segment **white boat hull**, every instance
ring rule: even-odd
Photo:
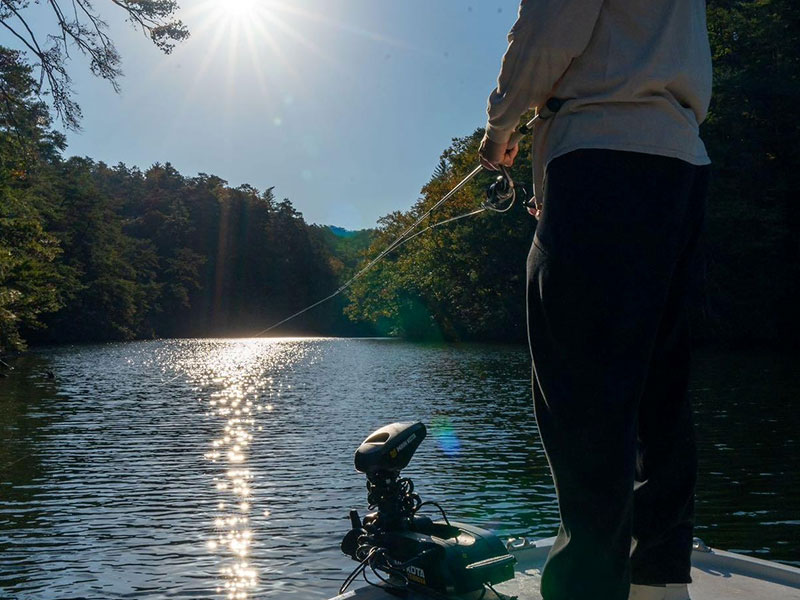
[[[692,600],[800,600],[800,569],[793,567],[724,551],[709,549],[696,549],[692,555],[692,584],[688,587]],[[542,567],[554,540],[550,538],[533,542],[522,541],[510,549],[517,558],[516,574],[514,580],[495,586],[503,595],[516,596],[521,600],[542,600],[539,591],[539,579]],[[398,597],[374,586],[365,586],[335,597],[331,600],[387,600]],[[430,600],[419,593],[410,592],[404,600]],[[483,600],[498,600],[494,594],[487,593]]]

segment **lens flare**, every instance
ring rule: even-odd
[[[459,454],[461,448],[459,439],[450,421],[445,417],[435,417],[432,422],[430,428],[432,436],[436,441],[441,450],[448,456],[454,456]]]

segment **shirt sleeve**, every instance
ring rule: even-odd
[[[522,0],[517,20],[508,35],[509,44],[503,59],[496,89],[490,95],[487,108],[488,118],[486,133],[492,141],[502,144],[506,143],[517,125],[522,114],[531,108],[542,106],[566,71],[574,58],[582,54],[589,42],[604,0]]]

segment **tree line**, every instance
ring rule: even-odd
[[[481,130],[455,141],[444,153],[414,207],[382,217],[376,230],[355,233],[307,224],[288,199],[277,200],[272,189],[260,191],[246,185],[234,188],[215,175],[184,176],[168,164],[156,164],[146,170],[63,156],[64,136],[56,130],[30,66],[19,52],[0,48],[0,350],[20,348],[24,343],[130,339],[148,337],[252,334],[330,293],[383,249],[474,167]],[[714,163],[706,231],[704,270],[699,277],[694,319],[698,340],[799,345],[800,315],[796,308],[800,287],[800,206],[796,198],[800,175],[800,122],[794,109],[800,100],[800,10],[789,0],[718,0],[708,5],[708,22],[714,62],[714,97],[702,134]],[[433,229],[392,252],[343,295],[288,324],[278,333],[383,334],[426,339],[525,341],[524,262],[536,223],[521,210],[503,215],[480,215]],[[422,226],[478,207],[491,176],[477,178]],[[530,144],[525,140],[512,173],[516,182],[529,180]]]
[[[341,231],[308,224],[287,199],[277,200],[271,188],[261,192],[248,185],[233,188],[216,175],[183,176],[169,164],[156,164],[144,171],[121,164],[112,167],[86,158],[63,158],[64,136],[54,130],[48,108],[38,97],[31,71],[17,51],[0,48],[0,84],[4,107],[0,115],[0,350],[18,349],[30,342],[106,341],[165,336],[250,335],[330,293],[360,258],[356,250],[368,234],[342,235]],[[283,334],[319,333],[344,335],[369,332],[343,317],[343,297],[289,323],[279,331]]]

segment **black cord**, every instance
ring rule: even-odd
[[[399,482],[404,491],[406,495],[412,494],[414,490],[414,486],[413,481],[409,478],[403,478],[399,480]]]
[[[367,576],[367,574],[366,569],[362,569],[362,574],[364,581],[368,584],[372,586],[381,588],[382,586],[381,585],[370,580]],[[371,566],[372,571],[377,575],[374,568],[372,567]]]
[[[346,590],[358,576],[360,572],[364,571],[367,565],[372,557],[378,549],[377,547],[373,547],[365,557],[346,578],[339,590],[339,595],[343,594]]]
[[[425,501],[418,505],[414,511],[414,515],[422,507],[426,505],[432,505],[436,507],[441,513],[443,517],[446,524],[450,526],[449,520],[443,508],[437,502],[431,501]]]
[[[366,571],[367,565],[377,578],[387,586],[396,590],[405,590],[408,585],[408,580],[403,572],[399,569],[387,563],[390,559],[386,553],[386,549],[375,546],[373,546],[364,558],[348,576],[340,588],[339,594],[342,595],[358,576],[362,575],[366,583],[378,587],[383,587],[378,584],[368,579]],[[393,573],[402,579],[405,584],[399,585],[384,577],[377,571],[377,568],[382,568]],[[429,551],[424,551],[410,560],[400,565],[402,567],[419,558]],[[384,563],[376,568],[375,561],[380,557],[384,559]]]
[[[358,576],[362,572],[366,569],[366,562],[359,564],[348,576],[343,583],[339,590],[339,595],[342,595]]]
[[[491,583],[485,582],[484,585],[484,595],[486,588],[491,590],[495,595],[497,599],[502,599],[504,598],[508,600],[518,600],[518,596],[503,596],[493,587]],[[484,597],[482,596],[480,600]]]
[[[365,582],[371,586],[382,588],[383,586],[370,580],[367,576],[367,573],[365,568],[363,571],[362,569],[362,575]],[[372,569],[374,574],[375,570],[373,569]]]
[[[377,570],[375,565],[373,564],[375,559],[379,556],[385,557],[385,550],[382,550],[374,554],[369,561],[368,564],[374,575],[385,584],[393,589],[402,590],[406,589],[408,585],[408,579],[402,571],[394,568],[387,564],[381,565],[384,569],[392,572],[403,579],[403,585],[399,585],[383,577]],[[377,586],[379,585],[369,581],[366,576],[366,572],[364,569],[364,580],[373,585]]]
[[[355,570],[348,576],[340,588],[339,595],[343,594],[358,576],[362,572],[366,569],[366,563],[358,565]]]

